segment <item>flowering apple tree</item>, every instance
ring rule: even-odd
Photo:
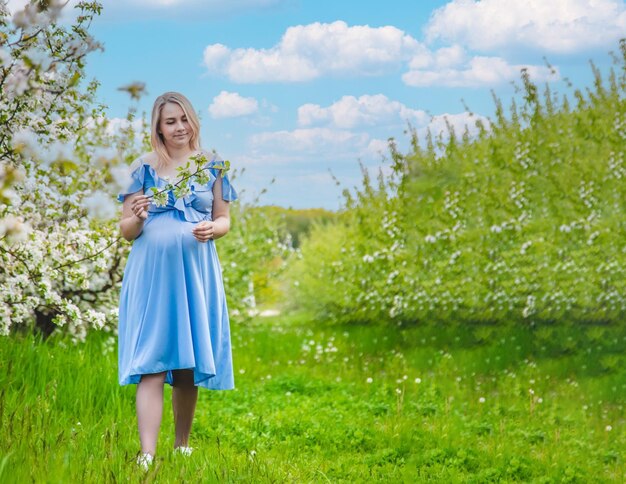
[[[103,9],[98,1],[81,1],[73,8],[74,16],[68,24],[65,3],[58,0],[34,0],[22,10],[11,16],[0,0],[0,184],[0,334],[37,329],[48,335],[56,331],[70,334],[75,341],[83,340],[89,329],[96,328],[114,333],[117,325],[118,291],[129,246],[120,236],[117,222],[120,208],[114,198],[130,185],[129,163],[149,148],[149,125],[131,109],[124,120],[109,120],[95,100],[98,81],[84,82],[84,68],[87,54],[103,47],[87,32],[91,22]],[[267,275],[281,269],[274,261],[283,260],[290,252],[290,245],[284,243],[279,221],[255,215],[248,205],[237,203],[232,212],[234,227],[232,235],[220,244],[229,298],[229,308],[243,319],[254,307],[253,276],[260,272]],[[204,160],[195,160],[196,170],[186,166],[182,177],[202,181],[207,175],[200,170]],[[137,82],[121,87],[136,100],[144,93],[145,84]],[[186,183],[169,187],[177,198],[185,195]],[[157,204],[162,203],[166,193],[149,193]]]
[[[116,319],[115,302],[111,291],[119,282],[121,275],[120,267],[126,248],[121,244],[115,220],[117,211],[113,194],[128,182],[127,161],[135,157],[142,136],[131,111],[124,129],[112,130],[102,108],[93,101],[98,81],[84,82],[85,56],[102,47],[88,32],[89,24],[102,8],[97,1],[82,1],[77,4],[70,24],[58,22],[65,2],[51,0],[31,3],[11,17],[5,6],[0,3],[0,139],[0,333],[7,334],[13,329],[32,329],[33,325],[49,335],[55,328],[63,328],[80,341],[90,327],[112,329]]]

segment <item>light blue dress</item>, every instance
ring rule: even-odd
[[[207,185],[191,182],[192,194],[178,200],[169,192],[167,205],[160,207],[151,204],[141,233],[133,242],[123,276],[119,308],[118,342],[119,385],[138,384],[142,375],[166,371],[166,383],[173,385],[172,369],[193,369],[195,385],[216,390],[234,389],[229,321],[220,265],[214,239],[203,243],[196,240],[191,231],[195,224],[204,220],[212,220],[213,185],[220,170],[215,167],[224,163],[214,155],[208,153],[206,166],[211,176]],[[132,182],[126,192],[118,194],[118,201],[123,202],[126,195],[142,190],[148,195],[151,187],[164,188],[167,182],[159,177],[153,167],[140,158],[133,163]],[[222,179],[222,198],[229,202],[237,199],[237,194],[225,173]]]

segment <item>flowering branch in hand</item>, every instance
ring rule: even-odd
[[[152,194],[147,196],[153,198],[153,203],[158,207],[167,205],[168,192],[172,191],[176,199],[183,198],[191,193],[191,187],[190,182],[194,181],[201,185],[206,185],[211,179],[211,175],[208,169],[211,168],[219,170],[221,177],[230,169],[230,162],[227,160],[219,164],[208,167],[208,160],[204,154],[199,154],[191,157],[187,164],[177,168],[177,172],[179,180],[173,184],[168,182],[164,188],[160,190],[156,187],[151,188]],[[195,171],[191,173],[191,162],[193,161],[195,165]]]

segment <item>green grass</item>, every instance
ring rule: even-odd
[[[0,338],[0,482],[111,482],[115,481],[198,482],[229,481],[256,482],[417,482],[424,481],[447,482],[623,482],[626,478],[626,424],[624,406],[626,391],[626,329],[611,327],[577,327],[507,328],[490,326],[386,328],[313,325],[302,317],[268,319],[255,326],[232,326],[237,390],[226,392],[201,391],[190,444],[198,450],[189,458],[172,455],[173,435],[170,387],[166,385],[164,416],[154,470],[143,476],[133,464],[138,448],[134,402],[135,386],[119,387],[117,380],[117,355],[106,334],[91,333],[84,345],[74,346],[59,338],[43,342],[32,336]]]

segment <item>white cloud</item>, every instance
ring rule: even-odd
[[[298,123],[302,126],[308,126],[316,124],[329,124],[339,128],[353,128],[359,126],[376,126],[410,122],[420,124],[426,123],[430,117],[423,111],[411,109],[397,101],[393,101],[382,94],[375,95],[364,95],[358,98],[351,96],[344,96],[338,101],[329,106],[324,108],[316,104],[306,104],[298,107]]]
[[[370,136],[366,133],[356,133],[344,130],[335,130],[327,128],[309,128],[301,129],[257,133],[250,138],[250,143],[254,151],[275,150],[282,152],[317,154],[326,154],[341,155],[347,153],[353,153],[355,158],[367,145]]]
[[[226,75],[234,82],[247,83],[275,81],[292,82],[312,80],[325,74],[338,75],[376,75],[383,74],[407,61],[423,48],[419,42],[396,27],[388,26],[373,28],[366,25],[349,27],[344,21],[336,21],[332,23],[317,23],[289,27],[277,45],[268,49],[241,48],[231,49],[221,44],[214,44],[207,46],[204,52],[204,62],[209,72]]]
[[[546,66],[529,65],[523,64],[511,65],[504,58],[477,56],[472,58],[462,66],[451,67],[452,63],[448,64],[447,58],[443,65],[437,61],[436,56],[432,59],[422,56],[412,60],[409,66],[413,68],[402,76],[404,83],[410,86],[419,87],[435,86],[458,87],[473,87],[494,86],[507,81],[519,79],[521,69],[525,68],[533,81],[537,82],[558,80],[560,76],[556,67],[553,72]]]
[[[453,0],[434,12],[425,30],[427,39],[431,42],[439,39],[444,41],[466,45],[473,49],[488,51],[508,46],[528,46],[559,53],[572,53],[584,49],[610,45],[626,33],[626,6],[622,0],[472,0]]]
[[[244,97],[235,92],[221,91],[218,95],[213,98],[213,102],[208,109],[212,117],[216,119],[223,118],[227,118],[245,116],[256,113],[258,111],[259,103],[255,98],[249,97]]]
[[[455,66],[465,62],[467,56],[464,49],[458,45],[452,45],[452,46],[441,48],[436,51],[432,51],[425,49],[423,49],[412,58],[409,63],[409,67],[412,69],[420,69],[430,67],[436,67],[441,69]]]
[[[368,153],[369,153],[373,156],[386,156],[389,152],[389,144],[388,140],[384,140],[376,138],[370,140],[366,149]]]

